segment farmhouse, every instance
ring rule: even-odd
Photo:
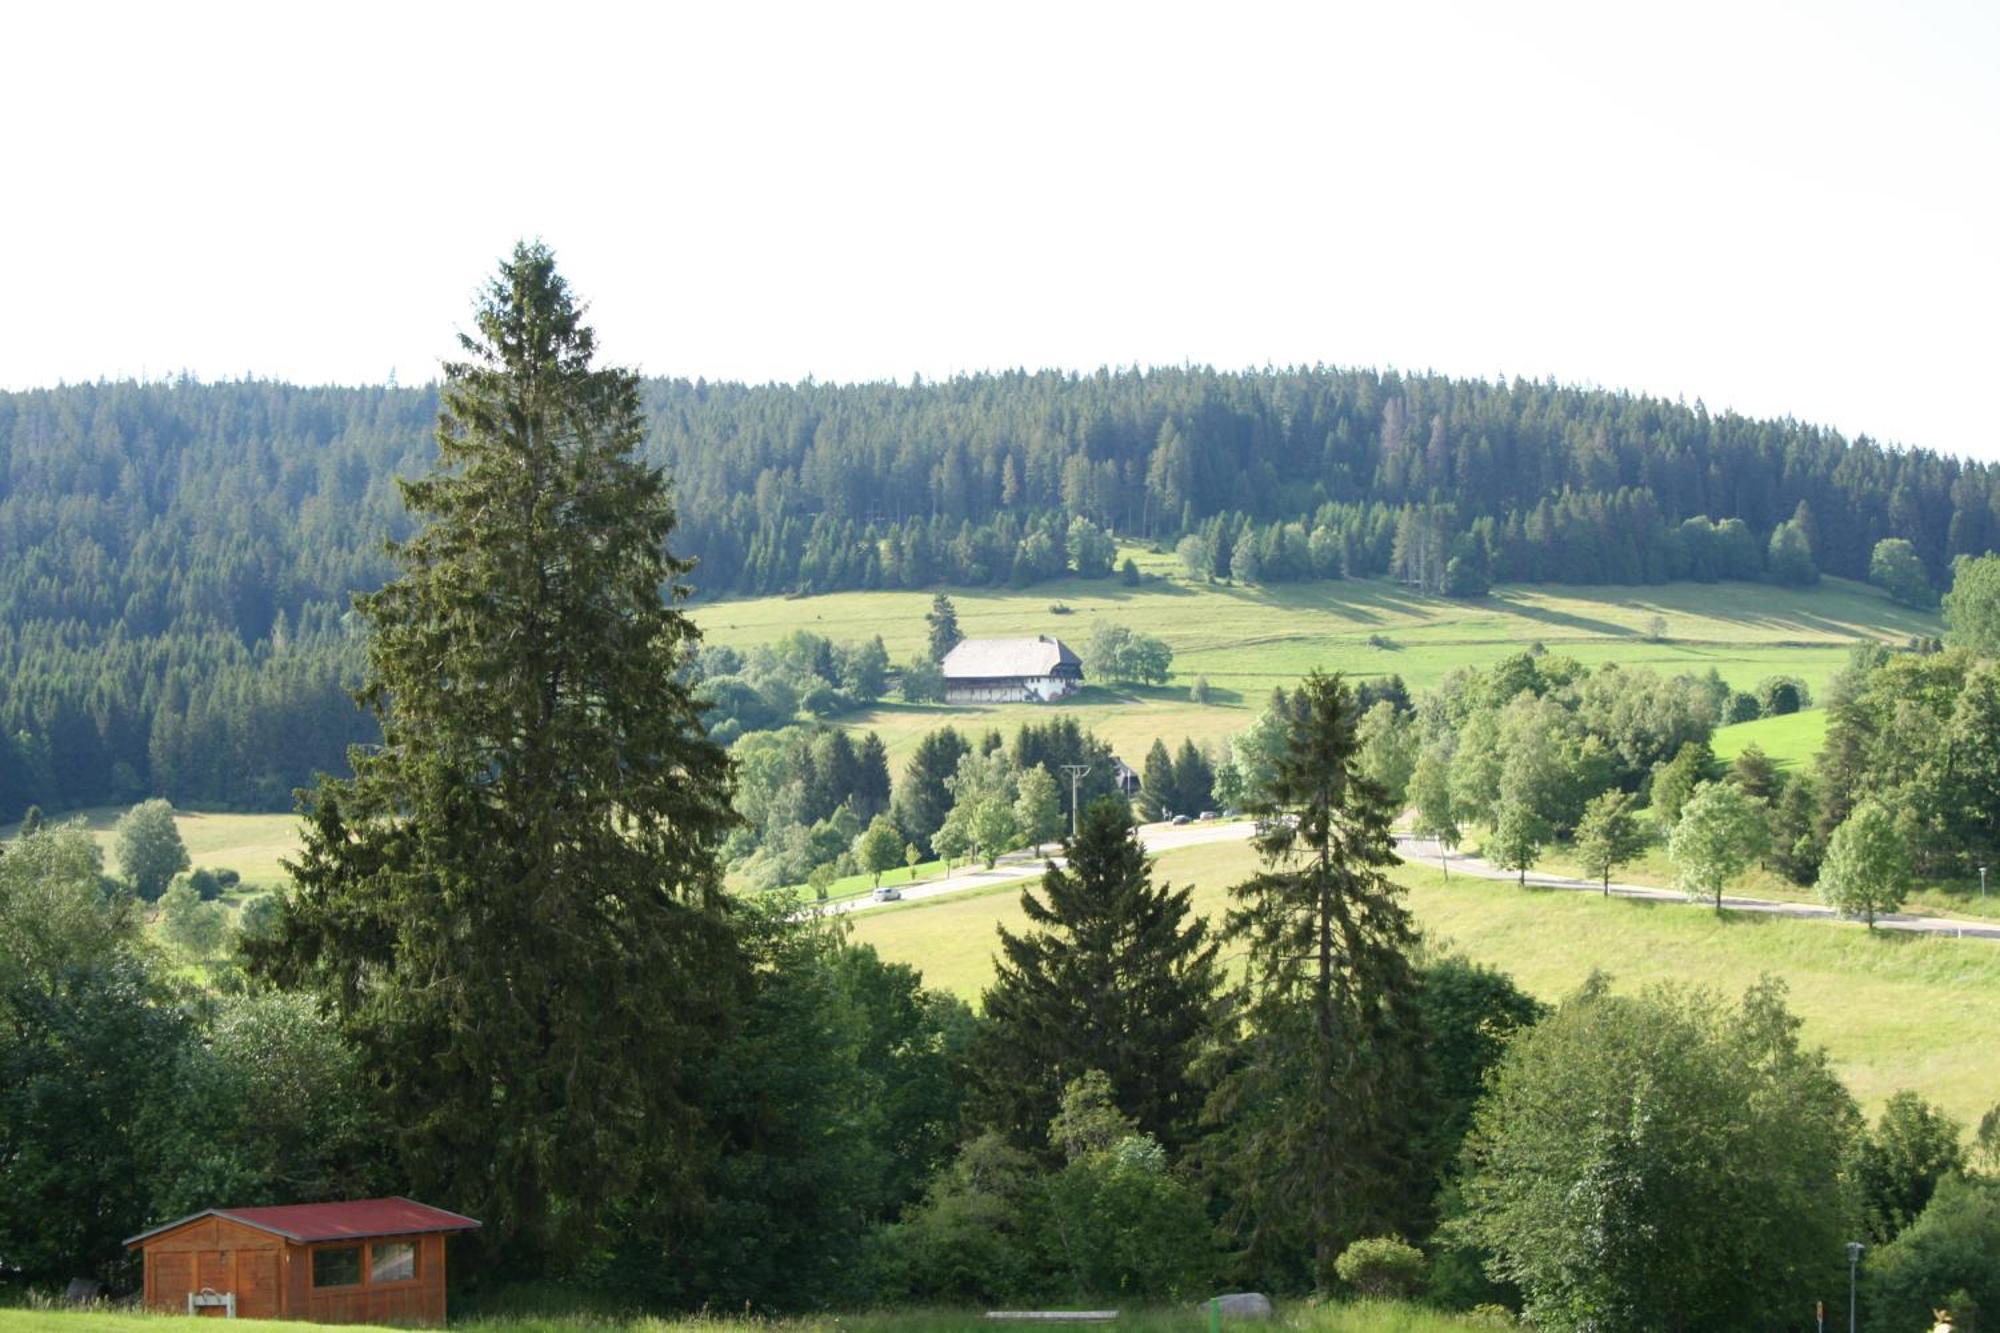
[[[1083,675],[1080,658],[1059,640],[1041,635],[1033,638],[964,640],[949,652],[941,665],[948,703],[1047,701],[1062,698],[1080,687]]]
[[[165,1313],[230,1315],[243,1318],[285,1318],[327,1323],[401,1323],[442,1325],[446,1320],[445,1245],[447,1234],[479,1228],[479,1221],[404,1198],[206,1210],[136,1235],[124,1243],[143,1252],[145,1307]]]

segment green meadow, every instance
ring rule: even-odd
[[[1608,972],[1621,989],[1662,981],[1700,984],[1732,998],[1767,973],[1784,979],[1808,1041],[1826,1046],[1855,1096],[1871,1110],[1898,1089],[1913,1088],[1969,1122],[2000,1101],[2000,1060],[1994,1059],[1990,1016],[2000,1008],[2000,944],[1985,940],[1919,937],[1850,925],[1711,911],[1682,903],[1650,903],[1456,876],[1444,881],[1435,868],[1410,864],[1396,872],[1430,941],[1512,974],[1523,987],[1545,1000],[1558,1000],[1596,971]],[[854,939],[922,969],[928,982],[975,1002],[991,975],[996,925],[1023,930],[1018,885],[863,913],[852,918]],[[1216,843],[1166,852],[1156,860],[1156,879],[1194,886],[1197,910],[1217,918],[1227,905],[1227,887],[1249,875],[1255,862],[1247,843]]]
[[[1809,765],[1823,747],[1828,727],[1828,716],[1824,708],[1817,707],[1792,714],[1730,725],[1717,729],[1712,738],[1712,748],[1719,761],[1729,764],[1753,743],[1781,769],[1787,770]]]
[[[1164,639],[1174,651],[1173,679],[1166,687],[1133,689],[1091,685],[1063,704],[970,706],[886,704],[841,720],[857,730],[879,730],[893,758],[937,725],[1006,730],[1058,707],[1109,740],[1120,755],[1135,763],[1155,737],[1219,741],[1245,725],[1273,687],[1291,684],[1315,667],[1367,678],[1399,673],[1414,692],[1432,686],[1457,667],[1480,666],[1537,643],[1595,666],[1610,662],[1668,673],[1717,671],[1734,687],[1746,689],[1774,673],[1796,675],[1820,692],[1855,643],[1938,633],[1937,618],[1897,606],[1868,586],[1831,578],[1811,590],[1738,583],[1616,587],[1505,586],[1475,603],[1432,597],[1374,579],[1254,587],[1194,584],[1179,575],[1168,558],[1134,551],[1148,577],[1132,589],[1115,580],[1066,580],[1021,590],[952,590],[962,631],[972,637],[1056,635],[1080,650],[1103,618]],[[893,660],[909,660],[924,648],[930,592],[890,591],[697,603],[692,614],[709,640],[740,647],[772,642],[801,627],[841,642],[881,634]],[[1190,704],[1187,689],[1200,676],[1212,687],[1209,705]]]
[[[997,1327],[979,1310],[914,1310],[874,1313],[832,1314],[780,1319],[720,1316],[658,1317],[609,1315],[482,1315],[452,1319],[452,1328],[482,1333],[962,1333]],[[1257,1326],[1306,1333],[1454,1333],[1493,1325],[1400,1302],[1311,1303],[1281,1302],[1274,1318]],[[208,1323],[181,1316],[42,1310],[0,1310],[0,1333],[167,1333]],[[1208,1328],[1206,1312],[1191,1305],[1182,1309],[1153,1309],[1128,1312],[1107,1327],[1134,1333],[1190,1333]],[[292,1333],[301,1326],[291,1321],[241,1320],[231,1326],[245,1333]],[[348,1325],[362,1333],[381,1326]],[[1246,1327],[1230,1320],[1227,1327]]]

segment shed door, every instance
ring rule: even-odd
[[[156,1308],[172,1311],[184,1311],[186,1294],[193,1289],[193,1272],[192,1255],[183,1251],[158,1251],[147,1254],[147,1263],[151,1270],[152,1302]]]
[[[236,1277],[237,1315],[242,1318],[276,1318],[280,1313],[279,1252],[268,1249],[259,1250],[247,1249],[236,1253]]]
[[[235,1290],[234,1271],[234,1252],[229,1250],[201,1250],[196,1253],[196,1291],[211,1290],[217,1293],[227,1293]],[[197,1314],[220,1318],[226,1312],[220,1307],[207,1307],[197,1310]]]

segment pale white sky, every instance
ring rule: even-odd
[[[544,238],[593,310],[606,356],[650,373],[748,379],[883,379],[1019,366],[1335,363],[1543,377],[1651,391],[1955,452],[2000,457],[1993,379],[2000,362],[2000,6],[1974,3],[1786,4],[953,4],[875,5],[19,5],[0,13],[1,240],[16,266],[0,301],[0,387],[178,372],[342,383],[430,379],[496,259],[523,235]]]

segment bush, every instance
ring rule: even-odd
[[[1202,705],[1209,704],[1211,697],[1211,688],[1205,675],[1197,677],[1190,688],[1189,697],[1191,703]]]
[[[900,693],[905,702],[939,702],[944,698],[944,679],[938,666],[926,660],[919,659],[904,666],[901,671],[900,682]]]
[[[1739,691],[1731,695],[1725,711],[1725,723],[1735,724],[1758,720],[1762,715],[1762,706],[1753,694]]]
[[[1335,1269],[1341,1280],[1355,1287],[1364,1295],[1375,1298],[1407,1298],[1417,1289],[1424,1275],[1425,1261],[1421,1252],[1397,1237],[1379,1237],[1360,1240],[1351,1245],[1336,1258]]]
[[[1066,603],[1058,601],[1049,605],[1048,612],[1052,615],[1069,615],[1073,613],[1073,609]]]
[[[1812,699],[1810,691],[1803,680],[1794,676],[1771,676],[1759,682],[1755,691],[1763,716],[1770,717],[1787,715],[1811,707]]]
[[[1868,1254],[1865,1264],[1865,1286],[1860,1303],[1871,1331],[1927,1328],[1934,1309],[1947,1307],[1965,1329],[1979,1313],[2000,1314],[2000,1267],[1993,1264],[1993,1255],[2000,1252],[2000,1182],[1966,1179],[1955,1175],[1942,1179],[1924,1212],[1893,1241]]]
[[[203,901],[188,881],[188,876],[178,878],[160,899],[162,930],[168,940],[197,961],[214,957],[227,934],[227,921],[223,909],[217,904]]]
[[[203,902],[212,902],[221,896],[223,887],[219,877],[216,873],[205,868],[195,868],[184,875],[185,880]]]

